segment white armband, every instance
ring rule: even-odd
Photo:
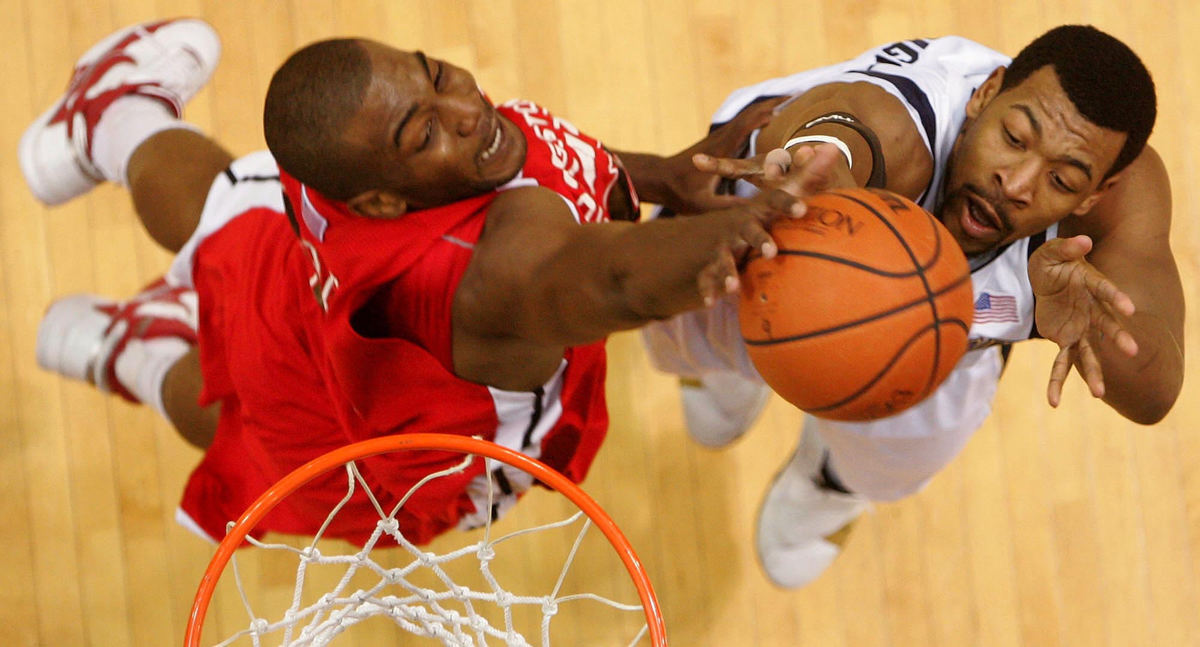
[[[802,143],[811,142],[828,143],[836,146],[845,158],[850,168],[853,169],[853,162],[852,155],[847,145],[841,140],[835,137],[824,135],[803,135],[791,139],[782,147],[786,150],[790,150],[794,145]]]

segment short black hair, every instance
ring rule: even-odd
[[[1091,26],[1083,25],[1064,25],[1052,29],[1036,39],[1018,53],[1005,73],[1001,91],[1019,84],[1036,71],[1048,65],[1053,68],[1068,98],[1084,117],[1095,125],[1127,134],[1127,138],[1115,161],[1104,177],[1109,177],[1123,169],[1141,153],[1152,130],[1156,117],[1156,99],[1154,83],[1149,72],[1136,54],[1120,40]]]
[[[371,61],[367,51],[358,39],[331,39],[310,44],[293,53],[275,73],[269,85],[264,108],[264,133],[268,147],[281,168],[303,183],[332,199],[346,200],[366,189],[364,180],[349,161],[349,155],[340,139],[346,124],[359,110],[371,79]]]

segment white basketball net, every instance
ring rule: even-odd
[[[353,461],[345,464],[348,484],[346,496],[334,507],[311,544],[303,548],[274,543],[266,543],[247,537],[247,541],[261,549],[291,552],[299,560],[291,604],[277,621],[256,614],[249,600],[234,555],[233,568],[237,588],[250,621],[249,626],[216,645],[223,647],[244,639],[256,646],[275,643],[286,647],[323,646],[348,629],[368,618],[386,618],[410,634],[439,640],[443,645],[462,646],[504,645],[532,646],[513,623],[513,610],[523,605],[541,610],[540,645],[550,646],[550,624],[562,604],[589,600],[621,611],[642,612],[641,604],[627,604],[589,593],[560,595],[560,590],[592,521],[581,510],[563,520],[520,530],[492,539],[490,519],[485,525],[483,540],[440,555],[418,548],[399,532],[396,515],[411,496],[429,481],[465,470],[477,456],[468,454],[459,465],[427,476],[411,488],[390,513],[386,515]],[[552,591],[541,596],[515,595],[501,586],[490,567],[497,545],[523,535],[556,529],[568,529],[580,525]],[[354,493],[360,485],[381,517],[371,537],[359,551],[348,555],[325,555],[316,546],[333,519]],[[335,587],[312,604],[302,605],[306,574],[311,566],[343,565],[347,570]],[[454,583],[444,567],[453,561],[475,558],[487,590],[476,590]],[[372,559],[371,550],[386,533],[413,558],[406,566],[387,568]],[[439,584],[434,588],[413,583],[413,575],[427,568]],[[494,624],[476,610],[482,605],[496,605],[503,620]],[[645,623],[628,644],[633,646],[648,633]],[[488,479],[488,502],[494,498],[492,479]],[[360,585],[364,574],[373,583],[364,588]],[[350,581],[357,575],[360,586],[354,587]]]

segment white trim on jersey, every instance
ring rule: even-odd
[[[218,545],[220,541],[212,537],[181,507],[177,507],[175,511],[175,520],[177,524],[204,540],[209,542],[214,545]]]
[[[497,191],[505,191],[517,188],[536,186],[540,186],[536,178],[529,178],[524,176],[524,170],[521,170],[514,178],[502,185],[496,188]]]
[[[219,174],[214,180],[207,196],[197,228],[175,257],[165,276],[166,281],[173,286],[194,287],[193,276],[193,261],[196,250],[203,241],[243,213],[256,208],[265,208],[284,213],[284,207],[278,168],[273,157],[267,151],[259,151],[238,159],[231,164],[227,172]]]
[[[493,442],[536,459],[540,457],[541,442],[563,415],[561,398],[567,361],[563,360],[554,375],[543,386],[540,391],[507,391],[488,386],[499,421]],[[459,529],[470,529],[480,527],[490,518],[497,519],[515,504],[520,494],[528,490],[533,485],[533,476],[523,470],[486,458],[486,470],[469,483],[466,490],[476,508],[475,512],[462,517],[459,522]],[[504,492],[493,475],[499,470],[511,491]],[[493,480],[492,510],[487,509],[489,480]]]
[[[301,212],[301,218],[312,235],[320,242],[324,242],[324,236],[328,227],[328,221],[312,203],[308,194],[308,190],[307,186],[301,185],[301,195],[302,199]]]

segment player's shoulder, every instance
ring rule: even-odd
[[[551,189],[538,185],[523,185],[500,191],[488,208],[488,223],[490,228],[511,223],[526,226],[540,223],[546,225],[558,223],[575,224],[577,218],[571,204],[563,196]]]

